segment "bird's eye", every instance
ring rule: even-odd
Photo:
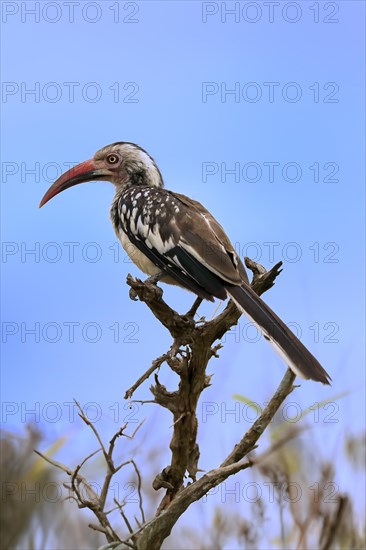
[[[119,160],[118,156],[115,154],[109,154],[107,157],[107,162],[110,164],[116,164]]]

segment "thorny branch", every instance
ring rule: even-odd
[[[89,525],[94,529],[102,531],[109,542],[121,542],[122,547],[131,547],[137,550],[158,550],[179,518],[189,506],[230,476],[257,463],[260,458],[247,457],[256,447],[259,439],[284,400],[294,389],[294,374],[288,369],[276,392],[259,417],[218,468],[212,469],[197,480],[198,464],[200,453],[197,441],[198,422],[196,412],[198,401],[204,389],[210,386],[211,376],[205,372],[210,359],[218,356],[218,350],[223,346],[219,343],[214,345],[238,320],[241,314],[231,300],[223,312],[209,321],[201,320],[196,324],[194,317],[201,302],[199,298],[185,315],[178,314],[164,301],[162,289],[150,281],[143,282],[128,275],[127,282],[131,289],[130,295],[145,303],[159,321],[171,334],[173,342],[169,350],[153,361],[151,367],[125,392],[125,398],[130,399],[139,386],[155,372],[155,382],[150,388],[154,398],[153,402],[169,410],[173,416],[173,434],[170,445],[171,461],[155,478],[152,484],[155,490],[164,489],[165,494],[153,518],[146,522],[143,508],[140,473],[134,460],[130,459],[118,466],[114,465],[113,454],[114,446],[118,437],[124,436],[125,424],[113,437],[107,450],[95,427],[85,415],[78,403],[80,418],[92,429],[100,447],[73,470],[43,455],[46,460],[70,476],[72,489],[79,507],[88,507],[95,513],[100,525]],[[109,512],[105,512],[106,498],[112,477],[127,464],[133,465],[137,479],[141,524],[136,520],[138,528],[134,530],[123,509],[123,504],[115,500],[116,507],[120,512],[129,533],[123,542],[113,529],[108,518]],[[80,473],[82,467],[96,452],[102,452],[106,463],[107,470],[100,497],[96,495],[91,486]],[[259,295],[271,288],[280,272],[281,262],[268,271],[262,266],[245,257],[246,266],[253,272],[252,288]],[[170,391],[161,384],[157,372],[165,362],[180,378],[178,390]],[[85,487],[88,498],[82,496],[80,486]],[[187,476],[192,480],[186,484]]]
[[[130,398],[139,386],[165,363],[181,377],[177,391],[168,391],[155,373],[155,382],[150,388],[154,397],[153,401],[171,412],[173,416],[173,434],[170,445],[171,453],[171,462],[154,478],[153,485],[154,490],[165,489],[165,494],[158,508],[155,519],[142,532],[136,542],[138,548],[159,548],[178,518],[190,504],[205,494],[209,488],[216,486],[229,476],[251,465],[251,461],[243,462],[244,458],[255,448],[256,443],[280,405],[293,388],[294,376],[291,371],[287,372],[279,388],[260,417],[235,447],[219,468],[210,472],[197,481],[198,464],[200,453],[197,441],[198,422],[196,412],[198,401],[204,389],[210,385],[211,376],[206,373],[206,368],[211,357],[217,357],[221,344],[214,345],[238,320],[241,314],[230,300],[223,312],[210,321],[195,323],[193,317],[200,303],[198,299],[186,315],[178,315],[163,299],[162,290],[150,281],[143,282],[128,275],[127,283],[131,288],[133,295],[146,304],[155,316],[167,329],[173,338],[173,343],[169,351],[156,359],[149,368],[125,394],[125,398]],[[281,261],[267,272],[264,267],[246,258],[246,265],[253,273],[252,287],[258,295],[272,287],[281,270]],[[184,486],[187,475],[193,482]]]

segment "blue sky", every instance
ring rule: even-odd
[[[118,407],[120,421],[129,413],[122,399],[124,392],[170,344],[169,337],[143,304],[131,302],[125,282],[126,273],[140,275],[119,247],[107,216],[114,189],[106,182],[74,187],[38,210],[39,201],[55,177],[70,166],[91,157],[98,148],[115,141],[133,141],[147,149],[159,165],[167,187],[198,199],[217,217],[240,252],[253,257],[268,267],[283,259],[285,269],[265,299],[286,322],[290,322],[333,377],[332,389],[312,382],[304,382],[293,398],[302,409],[347,390],[350,395],[337,402],[336,423],[315,425],[312,436],[325,445],[324,455],[341,450],[344,434],[362,432],[364,403],[364,97],[363,2],[313,2],[281,3],[271,14],[267,5],[256,1],[250,10],[242,2],[236,14],[225,13],[235,2],[80,2],[72,15],[64,2],[50,3],[6,2],[2,4],[3,55],[2,232],[2,375],[3,427],[22,431],[26,420],[39,420],[51,438],[83,428],[70,421],[67,404],[75,396],[82,404],[95,402],[107,429],[114,430],[113,407]],[[242,393],[262,405],[279,382],[284,366],[242,318],[237,332],[228,335],[219,359],[210,363],[214,384],[201,399],[232,407],[234,393]],[[220,459],[241,434],[236,423],[223,423],[218,414],[214,429],[223,431],[223,445],[218,449],[210,436],[212,425],[202,423],[201,439],[209,448],[203,467],[213,466],[212,458]],[[157,425],[165,442],[171,419],[164,413],[138,408],[136,418],[148,417],[149,426]],[[178,311],[188,310],[194,297],[177,288],[165,289],[167,301]],[[340,456],[341,486],[350,484],[349,473]],[[161,379],[173,388],[176,377],[165,368]],[[136,398],[149,399],[148,384],[140,389]],[[216,309],[212,304],[205,304],[201,311],[210,317]],[[35,409],[37,417],[25,411]]]

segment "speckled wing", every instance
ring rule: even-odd
[[[134,246],[163,271],[187,289],[206,299],[218,298],[226,299],[227,295],[224,285],[224,281],[240,285],[242,281],[237,266],[235,249],[230,248],[231,254],[226,251],[201,213],[195,208],[183,201],[184,197],[176,196],[171,192],[163,189],[134,187],[126,190],[112,206],[111,217],[117,233],[123,231]]]
[[[277,352],[296,374],[306,379],[311,378],[329,385],[330,377],[317,360],[298,339],[283,322],[250,287],[247,283],[245,269],[221,226],[201,204],[185,196],[173,193],[173,195],[189,208],[191,215],[187,215],[185,223],[181,221],[182,231],[181,246],[185,248],[211,270],[222,278],[226,290],[237,306],[261,331]],[[197,254],[204,247],[206,242],[210,252]],[[196,235],[196,227],[200,230]]]
[[[182,244],[191,254],[200,259],[204,264],[209,269],[231,284],[241,285],[243,282],[248,283],[248,277],[244,266],[241,260],[222,227],[207,209],[200,203],[184,195],[176,193],[170,193],[175,197],[184,205],[189,209],[181,221],[182,231]]]
[[[234,301],[239,309],[251,319],[297,375],[330,384],[330,377],[315,358],[281,320],[255,293],[247,283],[247,278],[244,267],[221,226],[201,204],[185,196],[159,188],[141,187],[136,186],[126,190],[112,205],[111,213],[112,221],[117,232],[123,231],[131,243],[156,266],[180,284],[203,298],[210,299],[214,297],[225,299],[229,295]]]

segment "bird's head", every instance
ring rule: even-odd
[[[41,207],[56,195],[68,188],[78,184],[90,181],[101,180],[109,181],[115,185],[117,191],[131,185],[145,185],[153,187],[163,187],[163,180],[160,172],[153,158],[143,149],[134,143],[126,142],[118,142],[113,144],[106,146],[96,152],[93,158],[82,163],[72,168],[59,177],[48,190],[42,199],[39,206]]]

